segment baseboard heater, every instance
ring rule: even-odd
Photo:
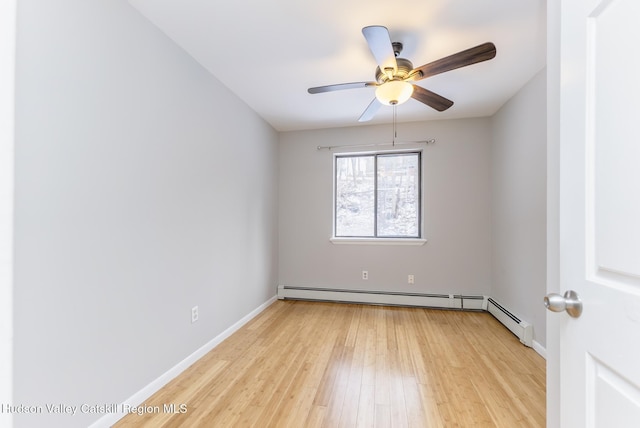
[[[430,294],[352,290],[302,287],[279,285],[277,297],[282,300],[305,300],[367,304],[418,307],[447,309],[488,311],[518,337],[522,343],[530,347],[532,346],[532,326],[521,320],[492,299],[485,296],[452,294]]]
[[[385,305],[406,306],[452,309],[484,310],[484,296],[475,296],[436,294],[429,294],[394,292],[386,292],[317,288],[298,287],[279,285],[278,290],[278,299],[312,300],[338,302],[373,304]]]
[[[521,320],[491,298],[487,298],[487,311],[490,313],[519,338],[521,342],[527,346],[532,347],[533,345],[533,325]]]

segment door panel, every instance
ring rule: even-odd
[[[640,418],[640,310],[640,106],[640,59],[635,52],[635,45],[640,42],[640,27],[635,22],[640,15],[640,2],[636,0],[563,0],[561,7],[560,179],[560,292],[575,290],[584,305],[580,318],[569,318],[566,313],[549,314],[560,317],[560,407],[562,427],[636,427]]]
[[[592,380],[587,385],[587,398],[588,426],[598,426],[621,427],[629,425],[630,421],[640,421],[640,389],[627,381],[625,377],[614,371],[594,358],[588,358],[587,363],[587,376]]]
[[[640,229],[636,225],[640,216],[640,198],[632,196],[639,195],[640,169],[637,161],[640,157],[640,133],[638,109],[633,103],[640,99],[640,86],[638,64],[633,58],[640,38],[637,21],[640,16],[640,3],[636,0],[601,1],[588,19],[587,96],[587,128],[587,143],[594,158],[588,182],[592,190],[591,198],[594,205],[592,232],[595,236],[594,257],[597,270],[626,274],[637,286],[640,282]],[[607,215],[610,211],[616,215]]]

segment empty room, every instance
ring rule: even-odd
[[[0,427],[64,427],[537,427],[632,426],[640,417],[640,328],[640,227],[640,180],[636,100],[640,60],[627,54],[640,35],[633,19],[640,9],[632,0],[547,1],[484,0],[296,2],[292,0],[228,2],[124,0],[7,0],[0,7],[0,381]]]

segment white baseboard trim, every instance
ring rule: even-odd
[[[256,316],[277,300],[277,296],[274,296],[231,326],[163,374],[119,405],[117,409],[122,411],[107,414],[102,417],[92,424],[89,428],[108,428],[127,415],[122,409],[130,407],[138,406],[179,375],[190,366],[238,330]]]
[[[534,340],[532,344],[532,348],[541,356],[546,360],[547,358],[547,352],[545,347],[544,347],[538,342]]]

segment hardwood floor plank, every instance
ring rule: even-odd
[[[311,409],[311,411],[303,427],[308,428],[319,428],[324,425],[324,421],[327,409],[325,406],[316,406],[314,405]]]
[[[328,410],[325,416],[324,426],[330,428],[334,428],[338,426],[341,418],[347,390],[348,378],[351,369],[350,362],[353,357],[353,348],[345,347],[341,355],[340,359],[331,362],[336,366],[336,374],[327,407]]]
[[[185,404],[188,410],[185,414],[159,413],[143,415],[130,414],[114,426],[123,427],[346,427],[543,427],[545,423],[545,362],[535,351],[523,345],[488,313],[314,302],[277,301],[147,400],[146,405]]]
[[[357,412],[357,418],[355,426],[358,427],[372,427],[377,419],[376,417],[375,392],[374,386],[370,384],[363,384],[361,387]]]
[[[358,412],[363,379],[364,365],[366,349],[366,335],[359,331],[355,340],[352,359],[349,363],[350,367],[345,398],[343,403],[341,416],[338,427],[351,427],[355,426],[358,418]]]
[[[401,374],[400,359],[398,348],[393,349],[389,349],[389,368],[392,375],[389,385],[390,389],[390,401],[389,410],[391,417],[391,427],[405,428],[409,426],[407,417],[406,406],[406,402],[404,392],[403,378]]]
[[[375,405],[375,413],[372,414],[374,418],[373,422],[366,425],[357,425],[360,426],[366,427],[385,428],[390,428],[393,426],[392,423],[390,406],[386,405]]]
[[[407,417],[408,427],[415,427],[428,426],[429,420],[427,417],[422,401],[420,393],[419,386],[414,377],[403,377],[403,391],[405,403],[405,410]]]

